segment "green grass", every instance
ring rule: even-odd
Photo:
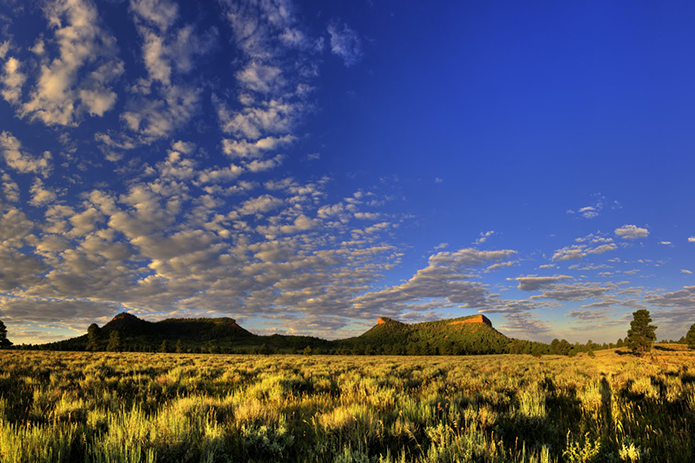
[[[695,354],[672,344],[672,351],[659,350],[645,360],[601,350],[593,359],[584,354],[574,358],[547,356],[538,359],[528,356],[425,357],[245,356],[221,355],[0,351],[0,462],[194,462],[295,461],[318,462],[682,462],[695,462]]]

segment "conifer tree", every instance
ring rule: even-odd
[[[693,324],[690,328],[685,337],[685,341],[690,349],[695,349],[695,324]]]
[[[633,320],[631,323],[631,327],[628,331],[625,343],[632,352],[642,355],[651,350],[653,344],[656,339],[655,331],[657,327],[649,324],[652,322],[649,311],[644,309],[640,309],[633,313]]]
[[[88,333],[87,331],[88,339],[88,343],[86,349],[88,351],[95,351],[99,350],[100,330],[99,326],[95,322],[88,327]]]
[[[109,343],[106,349],[111,352],[121,352],[123,349],[119,331],[114,329],[110,334]]]
[[[2,321],[0,321],[0,348],[7,348],[12,346],[12,342],[8,339],[7,338],[7,331],[6,327]]]

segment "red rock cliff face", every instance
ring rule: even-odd
[[[387,321],[380,317],[377,321],[377,325],[379,325],[386,324],[387,322]]]
[[[486,317],[483,315],[477,315],[475,316],[465,320],[460,320],[454,321],[449,323],[449,325],[455,325],[466,324],[470,323],[485,324],[491,327],[492,325],[491,321]]]

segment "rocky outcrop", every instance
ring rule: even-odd
[[[449,323],[449,325],[457,325],[466,324],[470,323],[485,324],[492,327],[492,323],[488,318],[481,314],[462,320],[456,320]]]

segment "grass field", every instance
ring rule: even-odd
[[[136,354],[0,351],[0,461],[5,462],[190,462],[301,461],[312,462],[619,462],[695,462],[695,354],[672,344],[644,359],[608,351],[576,357],[485,356],[467,357],[394,357],[248,356],[173,354]]]

